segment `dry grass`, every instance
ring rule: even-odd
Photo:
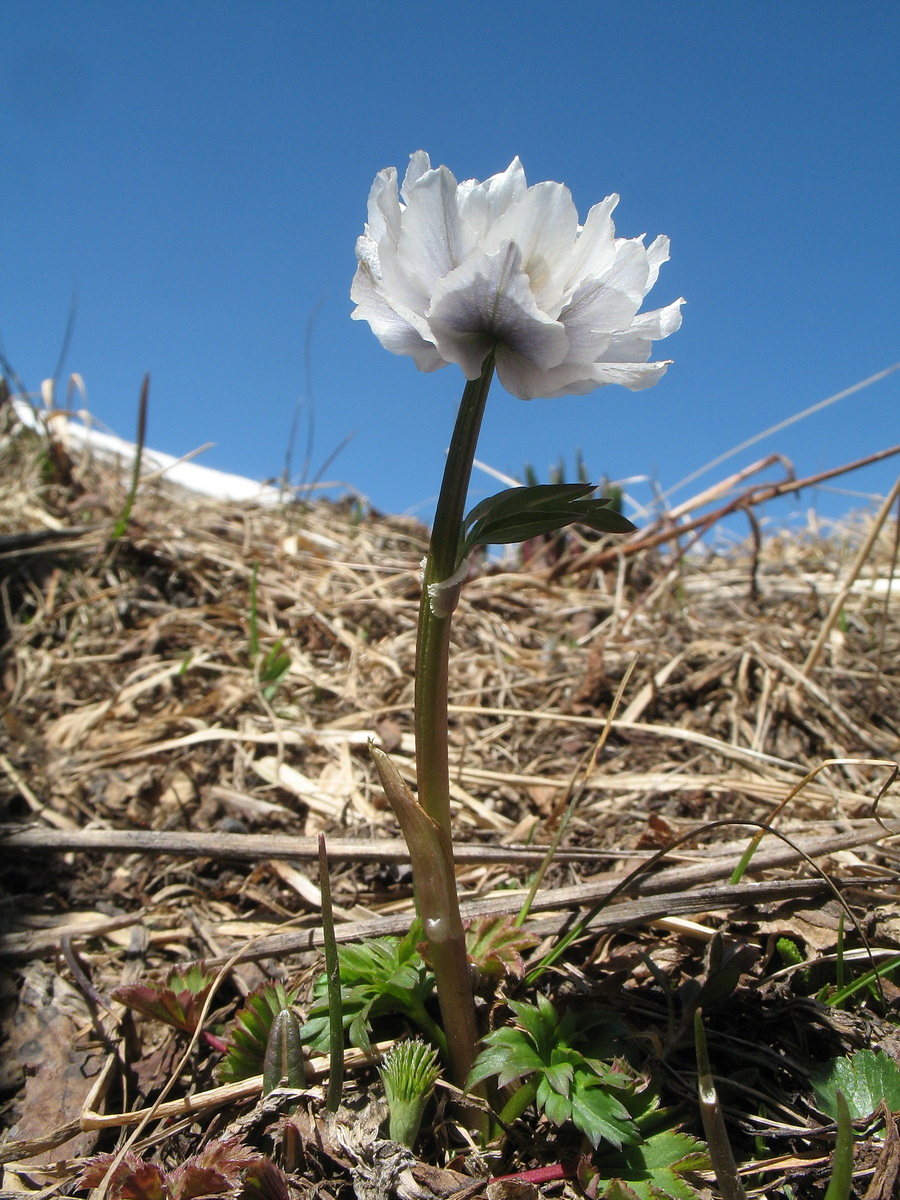
[[[103,1128],[128,1125],[175,1061],[165,1041],[135,1060],[127,1098],[112,1065],[125,1055],[121,1018],[90,1007],[124,980],[159,976],[175,961],[239,962],[228,974],[230,1002],[271,974],[296,978],[315,969],[319,903],[311,837],[328,833],[340,936],[406,928],[413,912],[404,851],[365,748],[374,736],[413,781],[412,674],[423,527],[363,510],[353,501],[269,507],[208,501],[155,481],[141,489],[127,536],[115,543],[109,536],[124,499],[118,471],[19,429],[6,408],[0,447],[0,568],[6,637],[0,790],[7,842],[2,953],[13,973],[2,997],[8,1034],[6,1188],[70,1187],[80,1157],[106,1143]],[[876,949],[898,948],[896,854],[872,807],[900,747],[900,588],[885,589],[895,563],[896,520],[850,522],[840,536],[770,537],[723,553],[571,543],[567,561],[482,568],[466,586],[455,626],[450,688],[455,815],[465,911],[516,910],[533,856],[517,848],[548,843],[574,790],[578,806],[533,910],[533,928],[550,937],[569,911],[596,903],[627,871],[688,832],[701,829],[602,913],[559,979],[577,990],[588,976],[599,994],[654,1023],[645,954],[678,985],[702,970],[702,946],[717,930],[751,939],[761,956],[741,986],[787,1008],[792,980],[768,983],[774,933],[791,932],[812,958],[835,949],[838,924],[818,876],[791,845],[766,837],[745,885],[726,886],[750,831],[733,826],[701,831],[713,821],[769,822],[839,879]],[[793,1132],[770,1144],[768,1187],[793,1170],[802,1195],[817,1196],[829,1140],[802,1143],[803,1105],[772,1075],[766,1103]],[[217,1094],[209,1067],[196,1064],[185,1094],[203,1093],[202,1123],[152,1124],[144,1142],[177,1157],[203,1136],[235,1127],[256,1095]],[[291,669],[269,695],[251,654],[250,586],[258,564],[258,639],[263,655],[283,638]],[[64,1055],[35,1063],[35,1037],[60,1041],[77,1056],[77,1082]],[[868,1022],[867,1045],[889,1036],[893,989]],[[760,1104],[738,1093],[727,1098],[737,1127],[752,1128]],[[753,1022],[736,1000],[719,1025],[736,1036]],[[794,1016],[787,1043],[796,1054],[818,1052]],[[897,798],[888,790],[877,811],[889,827],[897,824]],[[43,996],[47,1019],[34,1030],[22,1014]],[[56,1074],[56,1110],[36,1082]],[[621,707],[610,722],[612,700],[629,669]],[[853,563],[863,539],[875,532],[863,562]],[[802,1166],[783,1167],[785,1144]],[[608,738],[595,763],[590,758],[604,729]],[[853,585],[827,625],[834,599]],[[832,759],[788,801],[791,790]],[[810,657],[824,626],[821,658]]]

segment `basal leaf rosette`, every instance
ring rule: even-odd
[[[649,362],[653,343],[680,328],[682,299],[658,310],[639,312],[669,253],[669,239],[660,235],[646,248],[643,238],[617,239],[612,214],[620,198],[613,194],[592,208],[582,226],[569,189],[559,183],[543,182],[529,187],[518,157],[504,171],[485,180],[458,182],[446,166],[433,169],[425,151],[413,153],[401,188],[395,167],[380,171],[370,191],[366,229],[357,242],[358,267],[351,291],[355,319],[366,320],[386,349],[412,357],[420,370],[431,371],[456,362],[470,381],[479,378],[486,355],[496,347],[496,372],[505,389],[521,399],[583,394],[613,382],[637,390],[651,386],[664,374],[669,362]]]

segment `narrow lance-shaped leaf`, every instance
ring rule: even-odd
[[[266,1095],[284,1082],[290,1088],[301,1088],[305,1081],[305,1076],[299,1020],[291,1009],[282,1009],[275,1016],[269,1036],[263,1064],[263,1094]]]
[[[428,815],[407,787],[387,755],[371,742],[369,747],[382,783],[409,849],[415,882],[417,899],[426,936],[431,944],[465,937],[459,913],[451,847],[445,833]]]
[[[505,489],[482,500],[470,510],[465,519],[464,526],[468,530],[478,521],[497,520],[512,514],[521,514],[531,509],[552,506],[562,506],[588,495],[595,490],[595,485],[589,483],[561,484],[541,484]]]
[[[590,493],[595,489],[589,484],[549,484],[511,489],[488,498],[473,509],[466,519],[459,555],[460,563],[478,545],[514,543],[555,532],[572,524],[581,524],[598,532],[623,533],[634,531],[635,526],[611,506],[612,498],[590,499]]]

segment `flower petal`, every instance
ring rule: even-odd
[[[680,308],[684,301],[680,299],[664,308],[637,315],[630,326],[613,334],[606,351],[594,361],[636,363],[645,362],[652,352],[652,342],[668,336],[680,327],[682,320]]]
[[[461,223],[457,201],[457,182],[446,166],[424,172],[412,187],[406,187],[407,207],[402,213],[398,252],[399,259],[407,278],[418,280],[423,297],[429,297],[434,283],[459,265],[474,242],[474,235]]]
[[[443,358],[459,363],[468,379],[478,378],[485,355],[494,344],[501,345],[525,357],[541,371],[557,365],[565,359],[568,349],[568,340],[563,326],[541,311],[535,302],[528,277],[522,270],[522,256],[518,246],[510,243],[500,252],[488,256],[477,250],[457,269],[436,285],[427,318],[431,332]]]
[[[605,285],[602,281],[593,280],[581,288],[560,314],[559,319],[565,327],[570,343],[570,359],[587,363],[596,362],[608,346],[610,334],[629,326],[635,314],[636,305],[632,298],[623,291]]]
[[[401,192],[404,201],[408,203],[408,194],[422,176],[431,170],[430,156],[424,150],[419,150],[410,155],[410,160],[405,175],[404,182]]]
[[[578,226],[577,211],[568,188],[556,183],[546,182],[530,187],[520,202],[514,205],[499,217],[484,239],[484,249],[489,254],[498,252],[508,241],[514,242],[521,251],[523,268],[530,281],[530,287],[537,305],[552,317],[556,317],[563,302],[564,284],[570,274]]]
[[[351,288],[351,298],[358,304],[350,316],[355,320],[366,320],[384,347],[393,353],[411,356],[419,370],[430,372],[448,365],[432,342],[423,337],[416,325],[420,323],[427,332],[427,324],[411,312],[401,313],[384,298],[366,263],[360,263]]]
[[[368,222],[366,226],[366,235],[377,245],[386,235],[395,246],[399,238],[401,209],[398,191],[396,168],[390,167],[379,172],[370,190],[368,202]]]
[[[670,239],[664,235],[659,235],[647,250],[648,261],[650,270],[646,290],[649,291],[657,281],[661,265],[669,259]]]
[[[528,189],[524,169],[517,156],[505,172],[499,173],[480,183],[476,180],[468,180],[459,184],[457,196],[460,214],[479,239],[483,240],[492,226],[502,214],[522,199]]]
[[[602,276],[610,269],[615,259],[615,227],[611,217],[620,200],[618,194],[612,194],[599,204],[593,206],[589,212],[583,228],[578,233],[572,267],[572,275],[569,281],[569,290],[574,291],[588,281]]]
[[[616,383],[633,390],[640,390],[653,385],[665,372],[671,360],[663,362],[622,362],[574,363],[568,361],[547,371],[539,371],[527,360],[510,352],[506,347],[497,347],[496,368],[498,377],[505,388],[517,398],[528,400],[541,398],[554,399],[569,395],[588,394],[607,384]]]

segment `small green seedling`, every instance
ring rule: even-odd
[[[290,654],[284,649],[283,639],[279,639],[265,653],[261,652],[259,634],[257,589],[259,565],[254,563],[251,576],[249,604],[249,655],[251,665],[257,672],[263,695],[266,700],[272,699],[281,683],[289,672],[291,664]]]
[[[405,1017],[445,1054],[446,1048],[443,1032],[431,1016],[426,1006],[434,991],[434,977],[416,948],[422,934],[417,924],[404,938],[388,937],[372,940],[363,944],[338,946],[338,955],[344,1026],[353,1045],[365,1050],[371,1049],[372,1021],[394,1013]],[[316,982],[313,994],[314,1002],[303,1030],[303,1039],[321,1053],[327,1053],[329,1046],[329,1016],[327,977],[323,974]]]
[[[440,1072],[437,1060],[437,1051],[419,1038],[397,1042],[385,1057],[380,1072],[389,1108],[389,1137],[412,1149],[417,1139],[425,1107],[432,1094]]]
[[[711,1160],[719,1190],[724,1200],[745,1200],[746,1192],[740,1179],[730,1141],[727,1132],[721,1105],[710,1066],[701,1009],[697,1008],[694,1013],[695,1050],[698,1068],[698,1093],[701,1117]]]
[[[560,1126],[570,1119],[596,1148],[604,1139],[618,1149],[641,1139],[625,1101],[638,1087],[638,1078],[621,1056],[624,1030],[617,1022],[596,1012],[577,1013],[571,1010],[560,1018],[549,1000],[539,995],[537,1005],[508,1001],[517,1023],[494,1031],[484,1039],[485,1047],[478,1056],[468,1082],[470,1088],[492,1077],[501,1088],[516,1085],[498,1116],[504,1124],[518,1119],[533,1101],[552,1123]]]
[[[146,374],[143,381],[139,401],[135,454],[132,466],[132,474],[129,490],[122,510],[113,530],[113,539],[117,541],[126,533],[138,491],[143,453],[145,444],[149,386],[149,374]]]

